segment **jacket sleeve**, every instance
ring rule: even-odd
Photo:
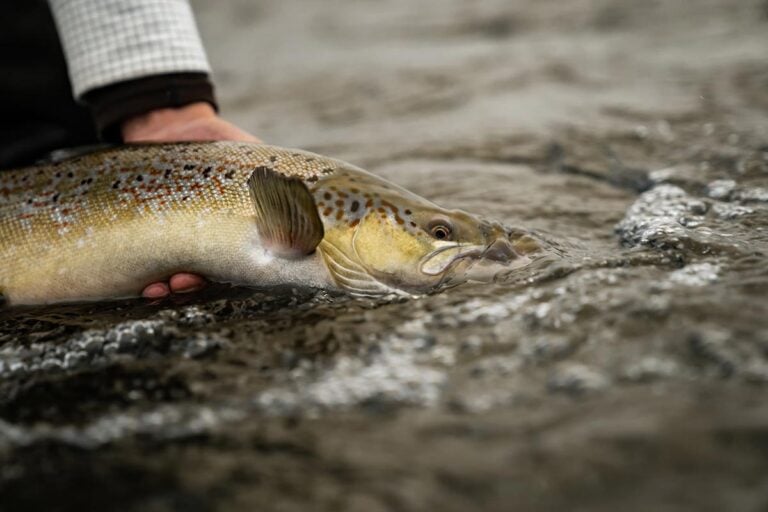
[[[188,0],[49,0],[66,58],[74,97],[91,109],[99,133],[108,140],[119,140],[119,126],[122,121],[157,108],[176,107],[199,101],[206,101],[217,107],[210,77],[210,69]]]

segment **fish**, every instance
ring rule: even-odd
[[[285,285],[324,289],[361,297],[398,295],[419,296],[469,281],[485,279],[500,268],[522,267],[528,260],[524,242],[517,243],[505,226],[459,210],[447,209],[352,164],[304,151],[254,143],[224,141],[123,145],[42,165],[0,172],[0,293],[5,306],[91,301],[138,297],[146,284],[167,279],[176,272],[191,272],[206,276],[211,281],[258,287]]]

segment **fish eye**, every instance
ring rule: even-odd
[[[453,229],[450,223],[442,219],[437,219],[430,222],[428,226],[428,230],[433,237],[438,240],[451,240],[453,233]]]

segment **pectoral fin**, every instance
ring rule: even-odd
[[[324,229],[313,198],[306,186],[299,178],[284,176],[262,165],[256,169],[247,181],[254,204],[258,232],[265,247],[279,256],[292,258],[305,256],[313,252],[324,236]]]
[[[349,258],[330,241],[326,240],[320,246],[320,252],[335,282],[342,288],[352,295],[360,297],[373,297],[393,293],[398,294],[398,290],[388,287],[374,279],[364,268]]]

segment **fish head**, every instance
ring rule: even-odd
[[[325,233],[319,249],[334,280],[342,288],[353,294],[371,296],[395,292],[419,295],[468,281],[487,281],[500,271],[521,266],[530,260],[518,249],[510,232],[497,222],[492,222],[460,210],[445,209],[392,183],[361,171],[357,173],[342,173],[317,185],[313,192],[324,227]]]

